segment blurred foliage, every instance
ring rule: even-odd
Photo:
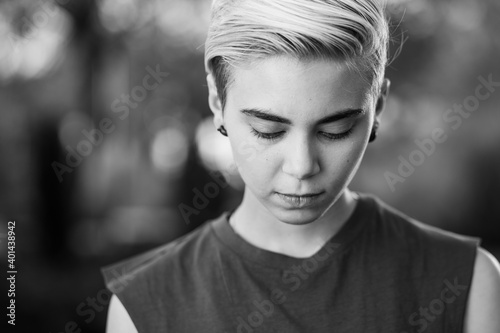
[[[18,321],[29,330],[63,332],[67,322],[74,320],[84,332],[104,332],[105,306],[91,320],[77,312],[77,307],[89,297],[95,297],[103,286],[98,267],[173,239],[237,204],[242,196],[242,184],[234,173],[224,169],[232,186],[225,188],[187,222],[178,209],[181,202],[192,206],[196,191],[217,180],[209,171],[228,167],[228,143],[211,127],[203,63],[203,47],[209,16],[210,0],[102,0],[98,1],[46,0],[12,0],[0,2],[0,218],[4,229],[8,220],[17,220],[18,263],[22,273],[18,282]],[[373,193],[414,218],[446,229],[482,237],[484,246],[499,257],[500,229],[500,113],[498,109],[500,92],[495,92],[455,130],[443,121],[443,114],[474,93],[480,76],[500,82],[500,3],[496,0],[467,1],[463,0],[391,1],[388,8],[393,32],[392,54],[399,53],[386,71],[392,82],[390,100],[382,116],[379,138],[370,146],[352,188]],[[435,128],[442,128],[448,136],[413,174],[391,191],[384,176],[387,171],[396,172],[402,155],[406,159],[417,147],[414,141],[429,138]],[[158,68],[166,75],[153,90],[145,89],[144,78]],[[72,158],[76,167],[68,167],[67,157],[79,149],[86,155]],[[58,178],[53,162],[66,165],[67,169]],[[109,120],[107,133],[95,134],[105,119]]]

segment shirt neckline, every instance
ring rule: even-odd
[[[308,258],[296,258],[262,249],[255,246],[249,243],[234,231],[229,222],[229,218],[235,209],[223,212],[221,216],[212,224],[212,230],[221,243],[231,251],[245,260],[260,265],[275,268],[287,269],[297,264],[301,264],[306,260],[311,259],[320,254],[323,256],[328,252],[328,259],[331,260],[347,250],[360,231],[365,227],[372,216],[374,211],[374,199],[371,195],[357,192],[358,196],[357,202],[353,211],[344,224],[335,235],[333,235],[317,253]]]

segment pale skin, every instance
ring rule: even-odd
[[[366,149],[373,124],[382,111],[388,94],[389,82],[385,79],[376,97],[372,94],[369,84],[357,73],[348,70],[346,65],[332,61],[299,61],[286,57],[264,59],[248,67],[235,69],[234,80],[228,90],[226,106],[223,112],[212,76],[208,75],[209,104],[214,116],[214,123],[217,128],[223,124],[227,130],[236,164],[246,185],[242,202],[231,217],[230,223],[237,234],[256,247],[294,257],[311,257],[340,229],[356,206],[356,197],[347,187],[355,173]],[[495,258],[483,248],[478,249],[464,323],[464,333],[500,333],[500,266]],[[108,315],[107,332],[138,332],[126,310],[116,296],[112,296]],[[276,193],[302,194],[307,192],[322,193],[314,205],[298,209],[290,208]],[[257,137],[251,129],[276,137],[271,140]],[[331,122],[322,123],[320,119],[342,113],[345,117],[338,117]],[[274,116],[271,120],[262,113]],[[254,148],[249,154],[248,147]]]

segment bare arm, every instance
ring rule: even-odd
[[[497,260],[490,253],[480,247],[477,253],[473,276],[472,283],[467,306],[464,325],[464,333],[496,333],[500,332],[500,317],[499,313],[500,305],[500,266]]]
[[[138,333],[138,332],[129,315],[125,308],[121,302],[116,295],[113,295],[111,299],[108,314],[107,320],[106,333]]]

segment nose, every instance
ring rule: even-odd
[[[316,148],[311,140],[304,135],[296,138],[296,139],[289,142],[285,149],[283,160],[282,169],[283,172],[299,180],[306,179],[320,172],[320,167]]]

